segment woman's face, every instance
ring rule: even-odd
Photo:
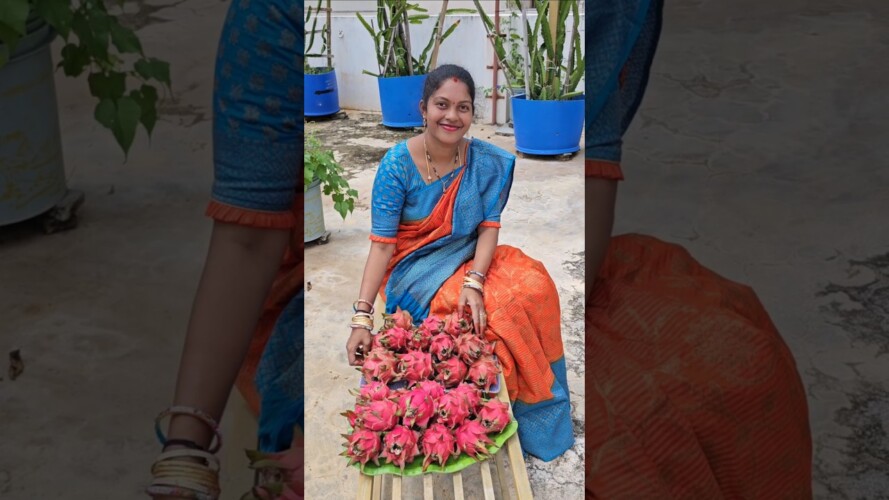
[[[473,109],[468,87],[463,81],[455,78],[449,78],[432,94],[427,102],[421,104],[421,110],[425,112],[427,123],[427,133],[441,142],[448,145],[453,145],[458,143],[468,131],[472,123]],[[422,107],[425,103],[425,111]]]

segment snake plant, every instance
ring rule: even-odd
[[[322,11],[322,2],[325,0],[318,0],[316,6],[309,5],[305,14],[305,26],[309,27],[311,23],[311,29],[306,30],[305,61],[304,70],[305,74],[320,74],[328,72],[333,69],[330,65],[321,67],[313,67],[309,65],[310,58],[321,58],[328,57],[328,52],[330,41],[328,37],[328,25],[318,30],[318,20],[319,16]],[[321,43],[320,50],[316,53],[311,52],[316,40],[316,33],[320,33]],[[327,0],[327,8],[330,8],[330,0]]]
[[[413,57],[409,24],[420,24],[431,16],[418,4],[412,4],[405,0],[377,0],[376,20],[367,21],[359,12],[355,14],[373,39],[377,59],[378,73],[373,73],[365,69],[363,73],[373,76],[386,77],[421,75],[428,73],[431,69],[434,57],[430,57],[430,52],[433,48],[443,16],[439,16],[435,24],[428,42],[418,57]],[[460,23],[458,19],[440,34],[439,45],[452,34]],[[445,9],[445,15],[461,13],[474,13],[473,9]],[[443,8],[447,4],[443,1]]]
[[[516,82],[524,82],[527,98],[534,100],[567,100],[582,95],[583,91],[576,90],[584,74],[584,59],[579,28],[579,0],[564,0],[557,2],[558,10],[554,12],[556,31],[551,30],[549,8],[552,3],[547,0],[534,0],[534,7],[537,13],[537,17],[532,28],[530,21],[526,17],[521,0],[510,0],[513,6],[522,11],[522,23],[524,27],[524,47],[525,57],[522,62],[508,56],[502,37],[494,34],[494,24],[481,6],[479,0],[474,0],[477,11],[482,19],[500,65],[503,69],[510,87]],[[569,13],[572,17],[572,24],[568,25]],[[565,52],[566,40],[569,40],[567,54]]]

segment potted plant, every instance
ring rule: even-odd
[[[435,67],[440,44],[452,34],[461,21],[456,21],[446,30],[442,31],[445,16],[449,14],[475,12],[470,9],[447,9],[447,0],[443,0],[442,7],[429,40],[418,58],[413,56],[410,33],[410,24],[419,24],[430,17],[427,10],[406,0],[377,0],[376,30],[372,19],[370,23],[359,13],[355,13],[373,39],[379,72],[373,73],[364,69],[363,73],[377,77],[384,125],[389,127],[402,128],[422,126],[422,117],[418,109],[426,74]]]
[[[308,117],[315,117],[332,115],[340,111],[336,74],[332,62],[330,38],[331,20],[331,0],[326,0],[326,7],[322,8],[322,0],[318,0],[316,6],[309,6],[306,12],[305,21],[306,26],[311,25],[311,29],[306,31],[307,40],[305,52],[304,80],[305,84],[304,99],[304,114]],[[310,60],[320,58],[327,58],[327,66],[310,66]],[[326,12],[326,22],[324,28],[320,30],[317,29],[319,16],[322,11]],[[316,33],[320,33],[321,45],[319,52],[315,53],[311,52],[316,40]]]
[[[326,241],[328,234],[325,229],[321,194],[331,197],[334,203],[334,209],[345,219],[347,215],[353,211],[355,202],[358,195],[357,191],[351,188],[348,182],[343,176],[343,170],[336,160],[331,150],[324,148],[319,140],[312,133],[306,137],[304,153],[304,242],[308,243],[317,240]]]
[[[4,110],[0,127],[0,225],[26,220],[46,212],[61,201],[67,193],[53,73],[59,66],[67,76],[76,77],[86,73],[90,92],[98,100],[94,112],[95,119],[111,132],[126,156],[140,126],[150,135],[157,120],[158,91],[151,81],[170,87],[169,63],[145,56],[138,35],[122,24],[101,0],[2,0],[0,11],[0,109]],[[59,35],[65,40],[58,66],[53,65],[50,43]]]
[[[524,31],[523,43],[524,60],[520,63],[508,57],[502,39],[493,33],[493,23],[483,10],[478,0],[474,0],[510,88],[515,88],[515,81],[523,81],[525,89],[522,95],[514,95],[511,99],[517,151],[528,154],[549,155],[572,153],[579,150],[584,120],[584,92],[576,90],[584,74],[584,63],[579,26],[579,0],[565,0],[555,3],[544,0],[534,0],[537,16],[532,30],[521,0],[510,0],[521,12]],[[569,13],[573,17],[569,32],[567,21]],[[568,41],[567,61],[564,48]],[[550,11],[552,4],[558,7]]]

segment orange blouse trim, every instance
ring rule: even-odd
[[[624,176],[620,164],[617,162],[589,159],[585,159],[585,177],[592,177],[616,180],[623,180]]]
[[[297,225],[297,221],[293,211],[279,212],[265,212],[241,208],[219,202],[215,200],[211,200],[205,212],[206,215],[217,221],[242,225],[259,228],[278,229],[292,229]]]

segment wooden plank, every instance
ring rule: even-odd
[[[489,461],[480,462],[481,473],[484,496],[485,500],[495,500],[492,478],[490,472]]]
[[[454,496],[455,500],[464,500],[463,483],[462,472],[457,472],[452,474],[454,489]]]
[[[529,500],[533,499],[526,467],[522,454],[520,443],[518,438],[518,434],[515,434],[507,440],[506,447],[515,485],[515,489],[518,500]],[[509,403],[509,397],[506,388],[505,380],[501,373],[500,378],[500,385],[501,389],[498,394],[498,398],[502,401]],[[510,404],[510,412],[512,415],[512,409]]]
[[[360,472],[358,483],[358,489],[356,497],[357,500],[366,500],[370,499],[372,495],[373,483],[373,478]]]
[[[402,477],[397,475],[392,475],[392,500],[402,500]]]
[[[423,494],[424,500],[434,500],[433,482],[433,478],[432,474],[424,474],[423,476],[424,496]]]
[[[506,473],[505,465],[505,461],[503,457],[503,450],[501,449],[494,455],[495,465],[495,469],[502,500],[509,500],[511,496],[508,491],[505,477]]]
[[[372,500],[381,500],[382,496],[382,489],[383,475],[376,475],[373,477]]]

